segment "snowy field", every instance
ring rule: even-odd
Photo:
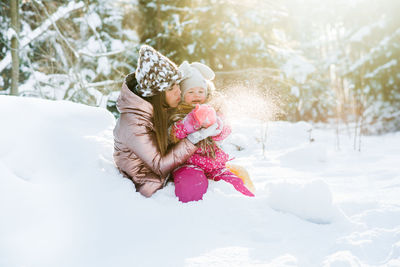
[[[296,123],[276,122],[268,124],[265,156],[260,141],[263,124],[249,119],[237,121],[233,124],[233,134],[224,144],[225,150],[235,157],[234,162],[247,168],[257,189],[255,199],[242,196],[222,181],[210,183],[209,190],[202,201],[186,204],[180,203],[174,195],[174,188],[171,184],[148,199],[135,192],[133,184],[117,172],[112,159],[114,118],[107,110],[66,102],[55,102],[38,99],[0,96],[0,266],[191,266],[329,266],[336,267],[359,266],[400,266],[400,133],[363,137],[361,153],[353,150],[353,139],[344,131],[340,138],[340,150],[335,149],[336,137],[333,129],[313,129],[312,137],[316,140],[310,144],[308,130],[313,126],[303,122]]]

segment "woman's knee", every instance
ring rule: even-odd
[[[150,197],[157,191],[162,188],[163,184],[161,182],[157,182],[149,181],[148,182],[141,184],[136,184],[136,190],[144,196],[146,197]]]
[[[193,166],[183,166],[173,172],[173,176],[175,185],[175,193],[178,198],[181,202],[185,202],[196,201],[201,200],[203,196],[206,192],[208,187],[208,180],[203,171],[200,169]]]

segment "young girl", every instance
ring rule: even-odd
[[[243,180],[226,168],[226,164],[229,159],[229,155],[222,150],[215,141],[224,140],[231,132],[230,126],[223,125],[222,114],[216,113],[220,132],[219,134],[205,139],[199,142],[198,148],[194,154],[184,163],[184,165],[173,171],[173,175],[175,186],[175,193],[178,197],[180,201],[185,202],[202,199],[203,194],[206,192],[208,185],[208,179],[216,181],[223,180],[233,185],[236,190],[247,196],[255,196],[244,184]],[[195,111],[201,107],[197,106],[207,102],[213,86],[211,80],[216,76],[210,68],[203,64],[197,62],[191,63],[185,62],[178,68],[183,74],[183,79],[180,84],[182,95],[182,103],[178,105],[175,113],[171,116],[170,121],[172,124],[169,129],[170,133],[170,142],[175,144],[200,128],[207,127],[211,122],[207,121],[202,124],[196,119]],[[199,176],[205,176],[205,181],[202,183],[195,183],[191,188],[186,185],[191,182],[192,177],[197,177]],[[200,106],[213,117],[214,109],[210,106],[205,106]]]

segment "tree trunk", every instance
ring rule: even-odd
[[[11,45],[12,63],[11,90],[10,94],[13,95],[18,95],[18,91],[19,71],[19,57],[18,53],[19,49],[19,42],[18,38],[19,32],[19,14],[18,10],[19,6],[19,0],[11,0],[10,12],[11,22],[11,26],[13,30],[14,30],[16,34],[14,34],[11,40]]]

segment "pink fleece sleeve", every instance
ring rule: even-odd
[[[230,135],[232,131],[230,125],[226,124],[222,115],[219,114],[218,117],[223,121],[224,125],[222,130],[220,134],[217,135],[212,137],[213,140],[216,141],[220,141],[225,139]]]

